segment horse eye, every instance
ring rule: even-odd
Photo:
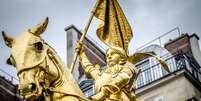
[[[43,50],[43,46],[42,42],[36,42],[38,43],[34,43],[34,47],[38,50]]]

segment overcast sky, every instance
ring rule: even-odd
[[[21,32],[37,24],[47,16],[49,17],[49,24],[47,29],[43,35],[43,37],[58,53],[62,58],[64,62],[66,58],[66,34],[64,28],[72,24],[76,26],[78,29],[82,30],[88,19],[91,10],[96,0],[0,0],[0,30],[3,30],[13,36],[17,35]],[[134,37],[129,47],[130,53],[134,53],[135,49],[168,31],[176,27],[180,28],[181,32],[192,34],[193,33],[197,33],[198,36],[201,37],[201,0],[118,0],[133,29]],[[4,45],[1,34],[0,36],[0,48],[1,46],[0,55],[0,68],[8,71],[11,75],[15,75],[15,71],[6,65],[5,64],[6,59],[9,53],[9,49]],[[95,39],[96,39],[95,31],[96,19],[94,19],[90,28],[88,35]],[[172,37],[178,35],[178,34],[175,30],[174,34],[169,35]]]

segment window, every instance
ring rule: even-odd
[[[89,97],[94,95],[95,93],[94,85],[92,85],[92,87],[86,91],[84,93],[86,97]]]
[[[140,73],[137,79],[137,83],[136,86],[137,88],[143,86],[144,84],[143,77],[142,73]]]
[[[81,83],[79,85],[81,89],[86,97],[89,97],[95,94],[95,89],[93,84],[93,80],[89,79],[88,79],[81,81]]]
[[[140,74],[137,79],[137,82],[136,87],[138,88],[148,84],[154,81],[159,79],[168,73],[169,72],[166,72],[160,63],[155,58],[151,57],[149,58],[147,58],[141,61],[135,65],[137,69],[141,69],[142,72]],[[169,59],[165,62],[169,65],[167,66],[170,66],[170,70],[175,70],[174,61],[172,57],[171,59]]]
[[[136,66],[137,68],[142,70],[142,74],[141,72],[137,80],[137,85],[135,86],[140,87],[152,81],[151,69],[149,69],[150,67],[149,59],[147,59],[143,61],[137,65]]]

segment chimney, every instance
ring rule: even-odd
[[[201,53],[199,45],[199,38],[195,33],[191,35],[189,35],[186,33],[184,34],[183,34],[179,37],[173,40],[172,40],[164,45],[164,46],[171,54],[175,55],[182,52],[183,53],[191,57],[194,57],[198,64],[201,66]]]

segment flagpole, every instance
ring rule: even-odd
[[[91,14],[86,25],[84,29],[84,31],[79,41],[81,44],[83,42],[84,38],[86,35],[92,20],[94,16],[98,6],[101,0],[97,0],[97,1],[92,11],[91,10]],[[79,52],[75,51],[75,54],[74,54],[70,68],[71,73],[72,73],[74,69],[75,63],[78,57],[78,53]]]

